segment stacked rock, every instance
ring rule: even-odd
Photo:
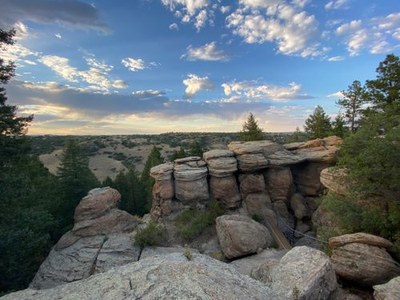
[[[208,165],[210,178],[210,189],[212,198],[217,201],[223,204],[224,207],[231,209],[239,207],[241,202],[239,191],[235,174],[237,171],[237,161],[232,151],[226,150],[212,150],[204,153],[203,157]]]
[[[172,175],[174,168],[174,163],[166,163],[153,167],[150,171],[150,175],[155,179],[155,183],[153,187],[152,194],[152,203],[151,214],[153,218],[158,219],[163,216],[171,214],[171,203],[174,196],[174,184]]]

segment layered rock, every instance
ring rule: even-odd
[[[332,251],[331,259],[337,274],[344,279],[356,282],[359,284],[369,286],[384,283],[396,276],[400,275],[400,268],[387,251],[385,250],[393,246],[391,242],[379,237],[364,233],[355,233],[332,238],[328,241]]]
[[[223,204],[224,207],[231,209],[239,207],[241,202],[239,191],[235,174],[237,171],[237,161],[232,151],[227,150],[212,150],[204,153],[203,157],[208,166],[210,178],[210,185],[211,197],[215,200]]]
[[[237,272],[233,267],[206,256],[194,253],[191,261],[179,252],[163,256],[157,256],[135,262],[86,279],[45,290],[37,290],[29,289],[10,294],[4,297],[3,300],[23,299],[27,300],[40,299],[44,300],[63,299],[78,299],[82,300],[99,299],[183,299],[279,299],[277,294],[270,288],[259,282]]]
[[[332,167],[324,169],[323,169],[320,174],[320,180],[323,185],[329,190],[337,194],[341,195],[345,195],[347,194],[350,187],[347,171],[344,169]]]
[[[30,286],[37,289],[50,288],[65,283],[84,279],[96,273],[106,271],[113,267],[126,264],[133,261],[136,261],[139,255],[140,249],[134,246],[132,242],[130,232],[137,226],[137,220],[131,215],[124,211],[117,209],[117,205],[120,199],[120,194],[116,190],[109,188],[98,188],[90,191],[86,197],[82,199],[75,211],[74,217],[75,221],[73,229],[65,234],[54,247],[46,259],[40,267]]]
[[[272,201],[273,202],[281,200],[287,203],[293,193],[294,189],[292,173],[289,167],[276,167],[274,168],[269,168],[265,173],[265,180],[268,191]]]
[[[174,189],[174,184],[172,176],[174,165],[173,163],[165,163],[151,168],[150,173],[151,177],[155,178],[155,183],[152,190],[152,203],[151,214],[154,219],[158,219],[162,217],[170,214],[172,210],[172,200],[175,194]]]
[[[189,157],[175,160],[174,168],[175,188],[175,197],[179,200],[184,204],[195,206],[199,202],[205,201],[209,199],[209,193],[207,180],[208,170],[205,162],[198,157]]]
[[[216,218],[216,229],[221,248],[225,256],[229,259],[255,253],[260,249],[266,248],[270,246],[272,242],[271,234],[267,228],[248,217],[240,215],[224,215]]]

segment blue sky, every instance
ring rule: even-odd
[[[304,121],[317,105],[322,105],[327,113],[333,117],[340,111],[335,104],[342,91],[355,80],[363,82],[376,76],[375,69],[388,53],[400,53],[400,3],[396,0],[367,1],[363,0],[240,0],[236,1],[178,0],[94,1],[76,0],[1,0],[0,27],[5,29],[13,27],[17,29],[17,44],[0,51],[1,57],[16,61],[17,75],[7,86],[9,103],[18,105],[20,114],[34,113],[35,118],[29,130],[29,134],[113,134],[156,133],[176,131],[239,131],[249,112],[253,112],[265,131],[293,131],[298,125],[302,130]]]

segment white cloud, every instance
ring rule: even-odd
[[[302,99],[313,98],[305,94],[301,94],[301,85],[296,83],[290,83],[288,87],[277,86],[270,84],[260,84],[254,81],[244,81],[242,82],[238,82],[224,83],[221,85],[223,89],[226,96],[240,96],[243,101],[258,101],[262,100],[283,101],[291,100],[296,99]]]
[[[325,6],[325,9],[328,10],[346,9],[348,8],[347,3],[348,5],[348,0],[331,0],[333,1],[329,1]]]
[[[231,8],[229,7],[231,6],[221,6],[220,9],[221,13],[225,14],[229,12]]]
[[[199,14],[196,16],[195,21],[195,26],[198,32],[201,28],[205,26],[206,23],[208,18],[207,13],[208,12],[204,9],[202,10],[201,10]]]
[[[187,78],[183,80],[183,83],[186,87],[185,91],[185,95],[187,98],[191,98],[196,95],[196,94],[202,90],[210,90],[214,88],[214,85],[207,76],[203,77],[199,77],[198,75],[192,74],[188,74]]]
[[[263,1],[259,0],[240,0],[241,7],[227,17],[227,27],[233,29],[233,33],[243,38],[249,44],[258,43],[272,42],[276,44],[280,53],[287,55],[296,55],[304,57],[322,55],[324,51],[320,49],[320,46],[317,40],[319,33],[318,28],[319,24],[314,15],[311,15],[304,11],[301,11],[299,6],[295,5],[290,5],[282,0]]]
[[[218,49],[215,41],[214,41],[201,46],[196,48],[191,45],[187,48],[187,53],[181,56],[183,57],[180,58],[186,58],[187,60],[194,61],[198,60],[211,61],[225,61],[229,60],[229,58],[227,54],[222,50]]]
[[[62,37],[60,33],[57,33],[56,35],[55,33],[55,37],[59,39],[62,39]]]
[[[127,68],[133,72],[137,72],[137,71],[145,69],[146,67],[144,60],[143,60],[139,58],[132,58],[128,57],[123,59],[122,59],[121,63]]]
[[[357,56],[367,43],[369,36],[368,31],[364,28],[361,20],[354,20],[344,24],[340,26],[336,29],[336,33],[340,36],[345,36],[346,38],[347,49],[351,57],[352,56]]]
[[[343,93],[340,91],[333,93],[326,96],[328,98],[341,98],[343,97]]]
[[[52,70],[65,79],[72,82],[78,82],[78,71],[75,67],[70,66],[68,58],[52,55],[43,55],[45,56],[41,57],[40,62],[52,69]]]
[[[150,97],[161,96],[165,95],[165,92],[158,90],[149,89],[147,90],[140,90],[132,92],[132,95],[139,96],[145,98]]]
[[[328,61],[333,62],[343,61],[344,59],[344,57],[342,56],[332,56],[334,57],[330,57],[329,56]]]
[[[175,23],[173,23],[169,25],[169,29],[171,30],[175,30],[178,31],[179,30],[179,26]]]

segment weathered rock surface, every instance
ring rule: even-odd
[[[240,215],[224,215],[216,218],[216,226],[218,238],[224,255],[229,259],[239,257],[257,252],[261,248],[266,248],[270,246],[272,242],[271,234],[267,228],[248,217]]]
[[[290,206],[293,211],[296,218],[300,220],[306,217],[310,217],[311,215],[310,211],[307,206],[304,198],[301,194],[297,193],[295,195],[294,193],[290,200]]]
[[[272,168],[268,169],[265,173],[265,180],[268,192],[273,202],[280,200],[282,200],[287,204],[294,190],[292,174],[290,168],[286,167],[281,167],[279,168]]]
[[[116,190],[109,188],[93,189],[89,193],[79,204],[76,209],[74,217],[77,221],[72,230],[66,233],[55,246],[40,267],[31,284],[31,287],[39,289],[53,287],[61,284],[79,280],[86,278],[97,272],[103,272],[115,266],[122,265],[137,260],[139,253],[139,249],[133,246],[130,232],[137,226],[138,222],[136,218],[124,211],[117,209],[116,206],[120,198],[120,194]]]
[[[265,277],[270,279],[269,286],[281,296],[278,299],[284,298],[295,299],[328,299],[331,294],[337,287],[336,276],[332,265],[327,255],[320,251],[309,247],[302,246],[294,248],[284,255],[280,261],[278,266],[272,270],[270,277]]]
[[[181,299],[224,299],[228,300],[237,299],[281,299],[270,288],[259,282],[237,272],[233,267],[204,255],[194,254],[192,260],[188,261],[182,254],[175,253],[164,256],[154,257],[120,267],[91,277],[81,281],[68,284],[45,290],[37,290],[29,289],[10,294],[2,298],[6,300],[23,299],[27,300],[40,299],[44,300],[63,299],[78,299],[82,300],[97,299]]]
[[[210,190],[212,198],[219,202],[223,204],[224,207],[231,209],[239,207],[241,203],[241,198],[236,178],[234,175],[229,175],[231,176],[221,177],[211,176],[210,181]]]
[[[399,276],[392,279],[388,282],[384,284],[378,285],[373,286],[374,290],[374,298],[377,300],[396,300],[400,299],[400,276]]]
[[[228,150],[211,150],[203,154],[203,157],[208,166],[209,172],[211,176],[221,177],[230,176],[238,170],[237,165],[237,161],[235,157],[233,152]]]
[[[182,255],[186,251],[190,251],[192,254],[200,252],[196,249],[193,249],[181,247],[146,247],[142,250],[139,261],[140,260],[141,260],[157,256],[163,256],[174,253],[178,253]]]
[[[297,191],[304,196],[319,196],[324,188],[320,181],[320,174],[322,170],[330,166],[329,164],[322,162],[307,162],[305,163],[298,164],[292,167],[292,172],[294,180],[294,184],[297,186]]]
[[[153,167],[150,171],[150,175],[155,179],[155,183],[152,190],[152,199],[151,216],[156,220],[162,217],[167,216],[172,213],[172,200],[175,194],[173,180],[172,176],[174,165],[173,163],[166,163]]]
[[[340,169],[332,167],[324,169],[323,169],[320,174],[320,180],[323,185],[329,190],[337,194],[341,195],[345,195],[347,194],[350,187],[349,180],[347,177],[348,175],[345,169]]]
[[[249,173],[250,172],[256,172],[265,169],[269,164],[268,160],[265,158],[263,154],[259,153],[256,153],[252,154],[243,154],[239,156],[237,156],[238,163],[238,167],[240,171]]]
[[[196,202],[208,200],[209,198],[208,184],[207,181],[208,170],[205,162],[198,157],[188,157],[184,158],[175,160],[174,170],[175,184],[175,197],[181,201],[185,204],[194,205],[196,204]]]
[[[168,162],[168,163],[161,164],[153,167],[150,169],[150,174],[156,181],[158,180],[162,181],[163,180],[169,180],[173,171],[174,167],[174,165],[172,162]]]
[[[345,279],[356,282],[361,285],[369,286],[384,283],[396,276],[400,275],[400,268],[388,253],[385,248],[391,244],[390,242],[378,237],[373,236],[362,233],[351,235],[347,235],[330,239],[330,245],[332,249],[332,254],[331,259],[337,274]]]
[[[266,193],[265,187],[265,183],[264,178],[262,174],[257,173],[255,174],[240,174],[239,177],[240,186],[240,190],[242,197],[242,199],[245,199],[248,194],[262,193]]]
[[[256,194],[251,194],[247,195],[244,201],[244,206],[250,216],[252,216],[256,215],[262,217],[260,216],[267,215],[271,215],[272,209],[272,205],[271,200],[267,194],[258,193]]]

